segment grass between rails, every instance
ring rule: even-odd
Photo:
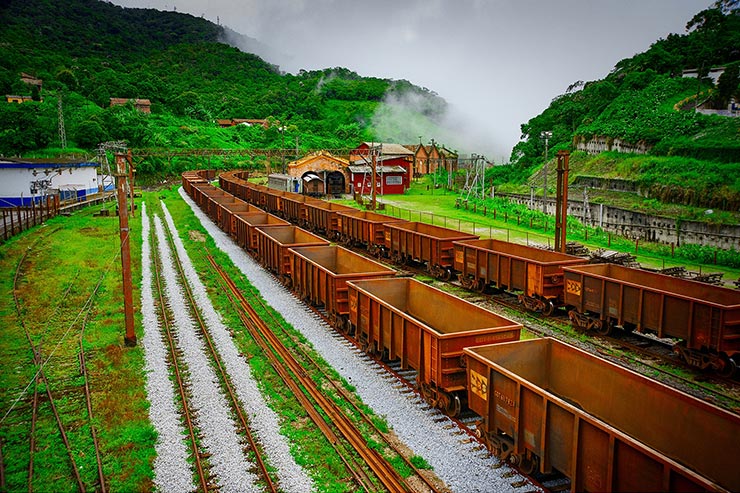
[[[509,205],[499,200],[486,202],[486,215],[483,214],[483,207],[479,204],[474,212],[472,204],[467,209],[454,207],[459,194],[429,187],[424,179],[413,183],[410,189],[404,195],[389,195],[379,199],[386,204],[385,210],[380,212],[407,220],[424,222],[475,233],[481,236],[520,243],[550,246],[554,245],[554,216],[548,216],[547,232],[543,231],[543,216],[539,212],[533,222],[535,227],[529,228],[529,220],[522,216],[523,206]],[[726,282],[740,278],[740,268],[729,265],[740,265],[740,253],[733,250],[718,250],[718,264],[714,264],[712,255],[707,256],[708,247],[701,247],[694,245],[684,245],[675,249],[672,257],[670,245],[659,244],[640,241],[636,248],[635,241],[589,227],[588,239],[584,233],[584,229],[576,217],[569,216],[567,241],[577,241],[592,250],[602,248],[634,254],[643,266],[654,268],[664,268],[681,265],[692,271],[703,272],[722,272]],[[352,201],[342,200],[338,202],[360,207]],[[498,210],[495,219],[492,211],[494,207]],[[706,259],[711,261],[701,263],[698,259]]]
[[[89,490],[96,486],[97,469],[78,362],[78,341],[85,313],[81,310],[103,275],[85,331],[84,343],[93,402],[94,422],[98,433],[107,487],[112,491],[150,490],[155,434],[148,419],[143,373],[143,355],[140,348],[126,348],[123,344],[123,313],[117,217],[92,217],[95,206],[68,217],[59,216],[12,239],[0,247],[0,287],[3,293],[0,303],[0,322],[4,328],[0,346],[4,371],[0,374],[1,409],[3,417],[19,395],[21,399],[0,425],[9,491],[27,489],[33,384],[22,394],[35,372],[31,352],[16,313],[13,298],[13,278],[20,256],[29,251],[21,272],[19,291],[23,316],[36,344],[40,344],[45,358],[55,351],[45,369],[84,483]],[[74,491],[76,487],[69,462],[46,397],[42,393],[37,428],[33,487],[39,491]],[[140,240],[133,233],[131,250],[135,284],[134,300],[138,300],[138,287],[140,279]],[[139,218],[131,218],[132,231],[138,231]]]
[[[206,249],[232,278],[248,298],[260,295],[236,268],[226,254],[217,249],[214,242],[179,195],[175,188],[146,196],[148,210],[161,210],[157,199],[163,199],[178,228],[180,236],[201,279],[207,287],[215,308],[222,316],[226,325],[234,330],[234,340],[242,354],[246,355],[253,373],[270,407],[280,416],[282,433],[290,440],[292,452],[298,463],[304,466],[316,483],[318,490],[332,492],[349,491],[353,489],[352,480],[340,459],[282,381],[241,323],[226,296],[221,293],[221,287],[205,255]],[[298,347],[303,351],[308,351],[312,359],[316,361],[330,374],[333,381],[340,382],[344,389],[353,392],[354,388],[346,382],[310,348],[309,342],[270,308],[267,314],[261,306],[255,306],[265,319],[277,318],[281,322],[283,333],[278,334],[284,343],[298,354]],[[372,431],[336,392],[329,391],[330,397],[349,412],[366,437],[371,437]],[[330,389],[330,384],[316,371],[310,370],[311,377],[325,389]],[[394,454],[373,438],[369,438],[374,447],[389,456]],[[403,476],[412,474],[399,459],[392,459]],[[373,421],[378,428],[385,431],[389,428],[382,418],[374,416]],[[372,411],[356,397],[356,401],[365,412]],[[415,457],[416,462],[423,465],[423,461]]]

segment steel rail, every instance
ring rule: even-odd
[[[43,368],[43,361],[39,349],[34,343],[21,312],[20,301],[18,295],[18,282],[22,265],[32,247],[42,239],[61,228],[49,232],[46,236],[40,238],[30,247],[23,254],[17,265],[13,281],[13,294],[15,309],[19,322],[24,331],[25,335],[33,354],[34,364],[38,367],[37,374],[41,377],[44,382],[48,399],[68,456],[72,468],[72,472],[80,492],[84,492],[85,488],[68,439],[65,428],[62,422],[55,403],[48,380]],[[32,490],[32,464],[29,459],[29,490]],[[35,398],[34,409],[37,410],[37,401]]]
[[[170,248],[178,270],[182,285],[186,293],[192,312],[197,320],[201,333],[205,340],[213,361],[220,375],[234,410],[238,417],[251,448],[255,455],[258,467],[269,491],[275,493],[277,488],[269,473],[263,457],[263,453],[251,431],[248,420],[244,413],[242,406],[234,391],[229,374],[223,367],[220,357],[213,344],[211,336],[201,315],[184,271],[183,266],[173,240],[171,231],[166,228]]]
[[[361,432],[340,408],[320,390],[318,386],[310,377],[288,349],[281,342],[248,302],[229,276],[216,263],[214,258],[209,256],[209,260],[226,282],[251,320],[260,329],[260,337],[268,341],[274,354],[282,358],[283,362],[298,379],[302,386],[314,400],[329,417],[342,435],[369,466],[376,476],[387,490],[393,492],[407,492],[413,490],[389,462],[369,446]]]
[[[93,300],[105,276],[105,272],[101,276],[88,302],[88,308],[82,323],[79,339],[79,354],[80,370],[84,378],[84,386],[87,410],[88,412],[88,422],[90,427],[94,445],[98,474],[98,480],[101,493],[106,493],[106,486],[96,428],[94,423],[92,401],[89,383],[89,378],[86,361],[85,352],[83,344],[85,331],[93,305]]]
[[[195,462],[199,485],[202,493],[208,493],[209,490],[207,480],[206,473],[203,466],[189,406],[184,383],[182,378],[177,355],[177,351],[172,332],[162,289],[159,259],[157,254],[152,250],[152,262],[154,269],[154,275],[156,282],[157,295],[159,300],[160,312],[162,324],[170,352],[170,358],[179,392],[185,420],[187,426],[191,444],[193,458]],[[155,236],[152,231],[152,238]]]
[[[356,404],[355,400],[347,390],[335,381],[309,353],[300,344],[296,344],[299,353],[317,370],[325,377],[330,384],[354,409],[363,419],[383,440],[390,448],[394,450],[406,465],[434,492],[444,491],[439,488],[423,474],[422,470],[414,465],[394,442],[388,438],[384,432],[380,430],[364,410]],[[284,335],[297,343],[298,339],[287,331],[262,299],[252,295],[249,300],[250,304],[256,304],[262,307],[271,318],[274,326],[280,327]],[[307,305],[316,315],[320,317],[338,334],[357,347],[353,340],[337,329],[326,316],[314,307]],[[404,379],[381,361],[373,358],[380,366],[406,384],[411,385],[408,381]],[[417,395],[421,396],[418,389],[414,389]]]
[[[244,326],[269,360],[271,365],[291,391],[312,420],[317,426],[344,464],[347,470],[354,478],[357,484],[369,493],[374,487],[371,480],[353,459],[354,465],[350,463],[348,458],[351,454],[343,448],[341,441],[336,435],[331,427],[317,410],[315,406],[302,390],[296,380],[282,364],[281,360],[273,353],[267,341],[261,337],[258,327],[245,312],[239,301],[217,267],[212,263],[213,268],[219,275],[219,281],[221,286]]]

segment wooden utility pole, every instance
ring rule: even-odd
[[[376,212],[376,198],[377,192],[376,188],[377,172],[377,153],[374,143],[370,150],[371,154],[372,164],[372,177],[371,210]]]
[[[566,249],[567,216],[568,194],[569,153],[570,151],[562,150],[557,152],[557,188],[555,228],[555,251],[565,253]]]
[[[116,178],[119,223],[121,252],[122,276],[124,303],[125,327],[124,343],[128,346],[135,346],[137,342],[136,335],[134,329],[133,298],[131,265],[128,216],[126,185],[126,181],[128,176],[126,166],[129,155],[121,153],[115,153],[116,169],[115,180]]]

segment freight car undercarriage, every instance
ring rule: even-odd
[[[702,370],[712,370],[725,377],[731,377],[737,369],[737,363],[733,358],[723,353],[712,352],[708,348],[704,347],[700,350],[688,348],[686,342],[682,341],[673,345],[673,351],[690,366]],[[585,332],[593,331],[600,335],[607,336],[613,333],[615,328],[620,328],[627,332],[632,332],[636,328],[633,324],[625,323],[621,326],[617,325],[611,318],[603,319],[584,313],[580,313],[576,310],[569,310],[569,317],[574,327]]]

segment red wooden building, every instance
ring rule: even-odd
[[[400,166],[396,166],[376,165],[376,193],[378,196],[395,194],[403,194],[408,187],[409,183],[407,170]],[[351,175],[352,191],[367,195],[372,194],[372,166],[368,165],[351,165],[349,168]]]
[[[350,166],[372,166],[371,148],[377,152],[376,159],[376,166],[394,167],[399,165],[405,172],[403,182],[403,190],[407,189],[410,185],[412,177],[414,158],[414,152],[399,144],[362,142],[357,148],[350,151]]]

